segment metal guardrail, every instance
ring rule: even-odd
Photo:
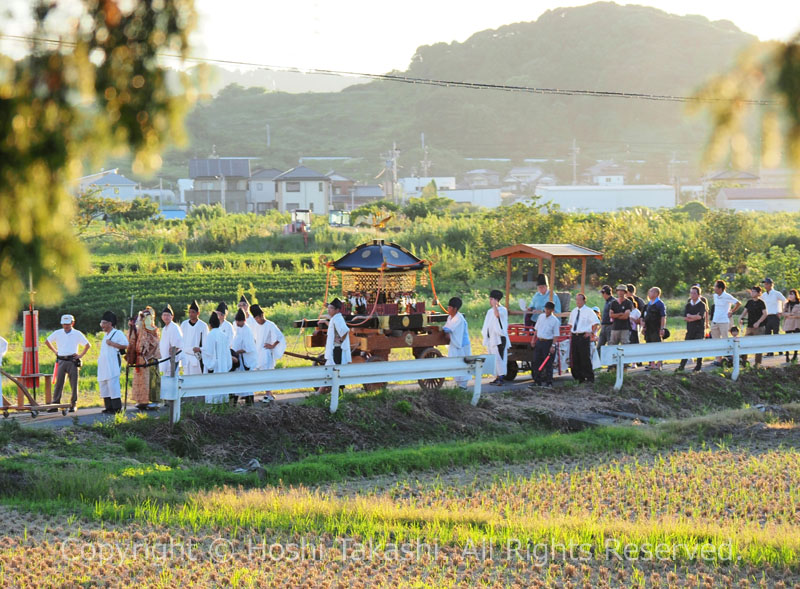
[[[330,413],[336,412],[339,401],[339,387],[347,385],[409,381],[451,377],[474,377],[472,405],[477,405],[481,392],[481,380],[484,372],[490,373],[494,371],[495,355],[423,359],[384,362],[376,362],[288,368],[260,371],[233,372],[171,377],[162,375],[161,386],[161,399],[172,402],[171,413],[171,423],[177,423],[180,418],[181,399],[212,395],[254,393],[261,391],[331,387]]]
[[[733,370],[731,377],[734,381],[738,379],[740,368],[740,355],[774,352],[779,353],[800,349],[800,332],[791,334],[751,336],[723,339],[709,339],[611,346],[607,345],[600,349],[601,365],[615,365],[617,369],[614,390],[621,390],[624,374],[624,365],[640,362],[655,362],[668,360],[731,356],[733,361]]]

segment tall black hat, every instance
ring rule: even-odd
[[[242,309],[238,309],[238,310],[235,316],[235,321],[245,321],[246,319],[244,312]]]
[[[219,317],[216,313],[217,312],[212,312],[210,315],[208,323],[211,328],[217,328],[220,326],[220,322]]]
[[[258,304],[255,304],[250,307],[250,312],[252,316],[256,317],[261,316],[264,314],[262,309],[261,308]]]
[[[116,326],[117,322],[117,316],[111,311],[105,311],[102,316],[101,320],[110,322],[112,325]]]
[[[227,313],[228,308],[227,304],[224,302],[220,302],[217,307],[216,311],[225,313],[226,311]]]
[[[448,301],[448,306],[450,306],[457,310],[459,310],[463,304],[462,300],[458,297],[453,297]]]
[[[340,310],[342,307],[342,303],[338,298],[334,298],[333,300],[328,303],[330,305],[335,307],[335,308]]]
[[[239,303],[245,302],[249,307],[249,302],[245,296],[244,297],[244,294],[240,296]]]
[[[195,300],[193,300],[189,307],[189,310],[193,310],[199,312],[199,306],[197,301]]]
[[[541,273],[539,274],[538,274],[536,282],[537,282],[537,286],[544,286],[549,287],[547,276]]]
[[[164,313],[168,313],[172,316],[174,316],[174,313],[172,308],[171,305],[167,304],[165,308],[162,310],[162,314]]]

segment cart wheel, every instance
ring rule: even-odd
[[[33,418],[36,418],[38,416],[39,412],[35,410],[30,411],[32,419]]]
[[[61,410],[62,416],[67,416],[68,410],[69,409],[63,409]]]
[[[433,379],[420,379],[418,382],[421,388],[426,391],[435,391],[440,389],[444,383],[445,378],[435,378]],[[420,359],[431,358],[438,358],[442,357],[441,351],[436,348],[431,347],[424,350],[419,356]]]
[[[507,360],[507,374],[502,378],[506,381],[514,381],[518,374],[519,369],[516,361],[512,360]]]
[[[382,389],[386,387],[388,383],[386,382],[380,382],[376,383],[365,383],[363,386],[364,390],[368,392],[377,391]],[[381,356],[374,355],[367,357],[366,362],[383,362],[387,360],[387,359]]]
[[[3,416],[4,418],[8,418],[9,416],[9,412],[4,410],[3,412]]]

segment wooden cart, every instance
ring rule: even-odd
[[[376,240],[358,246],[339,259],[328,263],[327,295],[331,285],[336,286],[337,272],[341,274],[341,296],[344,302],[343,315],[350,329],[350,341],[353,363],[388,361],[393,350],[410,347],[416,359],[441,357],[442,353],[437,347],[449,344],[448,338],[441,328],[447,317],[446,313],[426,310],[425,302],[416,299],[417,274],[422,273],[423,279],[433,280],[430,262],[418,258],[397,244]],[[305,338],[307,348],[324,348],[327,336],[327,325],[324,318],[314,320],[301,320],[293,322],[295,327],[315,327],[315,332]],[[427,390],[437,390],[443,385],[444,378],[418,380],[420,386]],[[321,355],[298,355],[320,364],[325,362]],[[364,386],[369,390],[385,387],[385,383]]]
[[[3,377],[7,378],[17,386],[17,399],[15,404],[4,396],[0,395],[2,399],[2,414],[4,418],[8,418],[9,411],[26,412],[30,412],[32,418],[37,417],[40,412],[51,409],[59,409],[63,415],[66,415],[71,405],[67,403],[57,404],[52,403],[52,374],[44,374],[40,373],[21,376],[10,375],[4,371],[0,370]],[[35,385],[40,377],[44,379],[45,385],[45,402],[41,403],[37,402]],[[23,383],[23,379],[29,380],[33,380],[34,386],[33,392]]]
[[[525,312],[511,309],[510,292],[512,268],[512,259],[538,259],[538,274],[542,274],[545,260],[549,263],[550,300],[553,300],[555,289],[555,265],[559,259],[581,259],[581,271],[580,292],[585,294],[585,290],[587,259],[603,259],[603,253],[573,244],[518,244],[491,252],[491,258],[506,257],[506,278],[505,301],[510,315],[524,316]],[[510,323],[508,327],[510,344],[506,380],[514,380],[520,370],[533,370],[531,343],[534,327],[518,323]],[[566,307],[562,305],[561,317],[569,317]]]

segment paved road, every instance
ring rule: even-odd
[[[10,412],[9,419],[14,419],[22,425],[28,425],[34,427],[68,427],[76,424],[83,425],[90,425],[97,421],[107,421],[115,418],[114,416],[103,414],[101,407],[79,409],[65,416],[60,413],[40,413],[36,418],[32,418],[29,412]],[[483,378],[482,394],[491,394],[503,391],[527,388],[533,383],[529,372],[520,373],[514,382],[507,382],[500,386],[494,386],[490,385],[491,378]],[[276,403],[299,403],[312,392],[291,392],[276,395]],[[763,364],[765,367],[786,365],[783,355],[775,357],[764,357]],[[561,375],[554,374],[555,386],[572,379],[568,372]],[[664,372],[673,372],[678,366],[677,362],[665,364]],[[159,411],[144,412],[154,416],[167,414],[167,409],[162,407]],[[711,359],[704,363],[703,370],[709,372],[716,368],[711,365]],[[141,412],[129,405],[127,416],[135,416]],[[628,374],[634,374],[644,372],[644,368],[630,368]],[[407,388],[409,385],[392,385],[392,388]],[[691,360],[686,366],[690,371],[694,364]],[[262,396],[256,396],[257,404]]]

